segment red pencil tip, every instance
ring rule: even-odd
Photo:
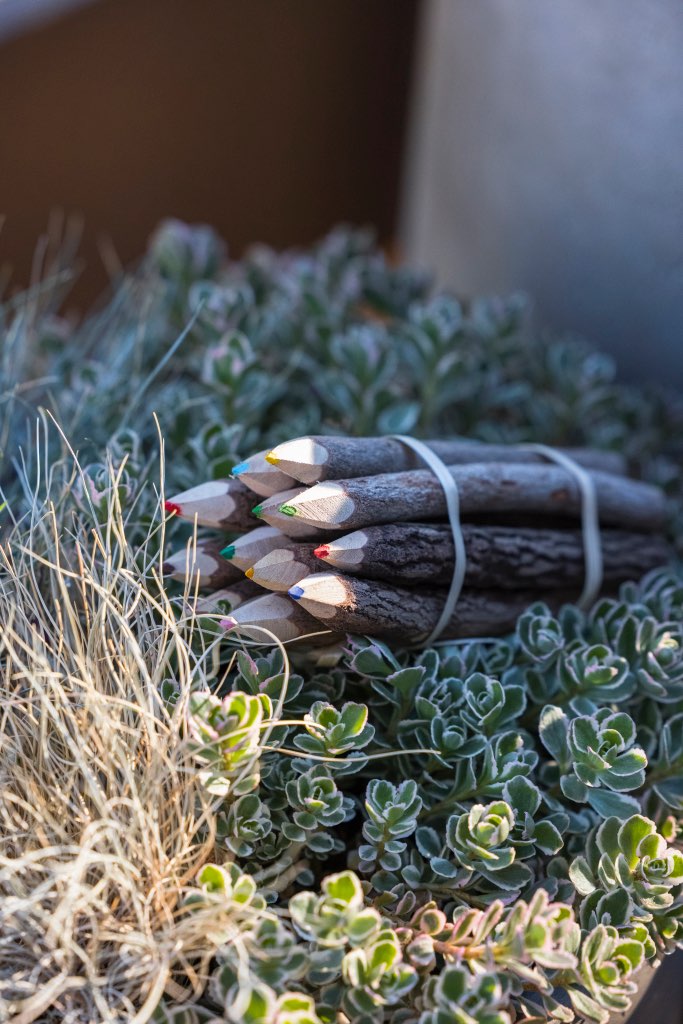
[[[313,554],[317,557],[321,559],[326,559],[329,555],[329,545],[322,545],[314,549]]]
[[[182,515],[181,508],[178,504],[171,501],[165,501],[164,504],[165,511],[170,515],[174,514],[178,515]]]

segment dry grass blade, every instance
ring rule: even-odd
[[[233,935],[240,918],[232,904],[208,898],[190,913],[184,902],[202,865],[214,855],[213,817],[182,728],[190,686],[207,687],[202,656],[195,655],[192,623],[179,626],[162,589],[149,580],[155,545],[152,534],[143,548],[133,552],[126,543],[115,488],[107,523],[87,526],[71,515],[63,491],[52,502],[36,500],[30,514],[5,537],[0,553],[0,817],[0,1021],[147,1022],[164,991],[176,1000],[201,992],[215,946]],[[179,699],[169,707],[159,694],[163,679],[172,679]]]

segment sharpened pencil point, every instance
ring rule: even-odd
[[[259,518],[262,513],[263,509],[263,505],[262,503],[255,506],[252,509],[252,514]]]
[[[248,579],[252,579],[254,575],[254,570],[252,566],[245,571],[245,575]]]
[[[233,558],[235,551],[235,544],[229,544],[224,548],[220,551],[220,555],[227,560],[229,560]]]
[[[171,501],[164,501],[164,507],[165,511],[170,515],[181,515],[182,513],[180,505]]]
[[[280,461],[273,453],[272,450],[265,455],[265,461],[274,466],[279,465]]]
[[[279,511],[284,514],[290,517],[293,517],[297,515],[297,510],[295,506],[290,505],[286,504],[279,505]]]
[[[329,545],[322,545],[314,549],[313,553],[317,558],[324,559],[329,556]]]
[[[292,586],[288,592],[289,596],[296,600],[298,600],[303,596],[304,592],[303,588],[297,585]]]
[[[232,468],[231,473],[234,476],[238,476],[238,475],[247,471],[249,467],[249,461],[244,461],[239,463]]]

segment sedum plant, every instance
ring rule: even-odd
[[[117,734],[128,746],[113,770],[108,813],[125,814],[125,781],[134,767],[140,814],[125,885],[139,885],[133,943],[123,923],[116,971],[98,946],[93,1001],[82,999],[62,965],[82,922],[64,937],[59,958],[44,950],[22,975],[16,877],[7,874],[26,844],[13,811],[4,815],[16,849],[2,847],[0,923],[12,921],[12,964],[0,967],[0,1004],[26,1014],[32,977],[46,989],[44,1020],[151,1020],[180,1024],[498,1024],[605,1020],[629,1007],[643,968],[683,943],[683,577],[675,564],[632,582],[585,612],[531,605],[508,637],[446,643],[420,653],[350,636],[331,661],[277,648],[242,647],[207,618],[189,619],[182,593],[161,587],[157,571],[165,546],[187,543],[189,527],[161,520],[159,496],[223,474],[246,453],[306,432],[462,434],[491,441],[589,445],[625,451],[635,471],[665,487],[670,498],[672,539],[681,544],[683,410],[671,398],[618,383],[612,361],[579,342],[537,336],[518,297],[460,303],[450,295],[431,296],[424,275],[388,265],[368,233],[339,228],[309,251],[280,253],[258,246],[234,261],[211,229],[169,221],[159,227],[140,266],[120,281],[110,301],[80,323],[58,314],[67,269],[58,262],[42,285],[2,305],[1,509],[11,557],[0,564],[0,595],[5,620],[22,623],[16,650],[1,649],[6,660],[35,643],[35,621],[55,643],[30,669],[5,674],[7,778],[41,758],[17,753],[29,734],[17,719],[16,678],[30,678],[47,721],[57,721],[62,703],[42,688],[46,670],[64,650],[61,629],[75,641],[69,681],[83,671],[110,698],[104,664],[115,674]],[[86,715],[87,724],[64,824],[77,824],[80,795],[92,782],[87,751],[95,741]],[[178,896],[154,872],[163,823],[173,817],[177,852],[166,850]],[[165,723],[151,755],[156,788],[147,792],[141,733],[146,720]],[[93,579],[86,604],[58,575],[85,564]],[[32,889],[40,937],[53,907],[38,879]],[[37,409],[46,408],[58,423],[32,437]],[[179,765],[159,807],[150,798],[163,788],[163,765]],[[59,763],[68,727],[48,748],[50,765]],[[71,834],[64,839],[64,863],[75,848]],[[35,593],[41,589],[49,595],[49,617]],[[155,931],[143,932],[144,912],[153,916]],[[84,537],[98,538],[86,560]],[[167,456],[159,477],[159,438]],[[173,759],[162,744],[173,736]]]

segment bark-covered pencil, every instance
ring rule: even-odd
[[[267,450],[255,454],[232,468],[232,475],[258,495],[267,497],[275,493],[292,488],[297,485],[297,481],[279,468],[271,461],[266,460]]]
[[[300,487],[263,499],[252,511],[258,519],[277,529],[286,536],[300,540],[312,540],[323,537],[328,529],[319,529],[315,526],[281,511],[281,506],[292,502],[308,489]]]
[[[215,480],[206,482],[174,496],[164,503],[166,512],[190,521],[196,521],[198,525],[218,529],[244,531],[254,528],[258,523],[251,511],[255,501],[254,493],[238,480]]]
[[[254,599],[262,593],[262,589],[244,577],[232,584],[209,594],[198,597],[195,603],[195,614],[217,614],[236,609],[247,601]]]
[[[266,643],[270,642],[263,630],[267,629],[283,642],[293,641],[305,637],[312,643],[330,643],[335,638],[330,635],[328,627],[310,614],[299,604],[283,594],[273,593],[266,593],[241,605],[220,623],[228,631],[234,629],[238,636]]]
[[[447,512],[446,498],[439,480],[428,470],[403,472],[319,483],[282,502],[280,512],[298,522],[322,530],[350,530],[383,523],[421,519],[444,519]],[[565,469],[552,465],[502,465],[495,462],[447,467],[458,486],[461,513],[541,513],[551,515],[581,515],[581,492],[575,477]],[[594,483],[601,522],[642,531],[661,530],[667,518],[664,493],[655,486],[615,475],[596,471],[590,473]],[[275,495],[269,502],[277,502]]]
[[[267,462],[297,480],[307,484],[333,479],[341,479],[404,471],[420,467],[424,464],[415,451],[397,440],[389,437],[360,438],[327,436],[309,436],[293,439],[277,446],[265,455]],[[540,454],[515,448],[515,446],[498,445],[463,439],[450,440],[431,440],[423,442],[445,463],[451,465],[476,462],[537,463],[545,461]],[[615,473],[626,473],[626,460],[618,453],[580,448],[559,449],[584,467]]]
[[[467,559],[465,586],[513,589],[535,588],[552,589],[561,586],[581,586],[585,573],[583,534],[579,529],[562,530],[464,524],[463,531]],[[314,551],[316,557],[341,572],[403,584],[431,583],[447,584],[453,576],[454,550],[451,527],[446,524],[401,523],[367,527],[317,546]],[[611,585],[638,578],[670,560],[672,550],[660,535],[602,529],[603,581]]]
[[[197,583],[201,587],[221,587],[229,583],[243,579],[242,571],[223,558],[220,553],[224,545],[223,540],[214,538],[199,538],[195,546],[190,541],[187,546],[168,555],[163,564],[163,570],[165,575],[182,582],[189,580],[193,584]]]
[[[297,542],[291,540],[275,527],[263,526],[250,531],[234,540],[221,549],[221,556],[243,572],[251,567],[256,562],[275,548],[282,548]]]
[[[313,572],[326,570],[325,566],[313,553],[312,545],[297,544],[290,547],[277,548],[267,554],[246,571],[246,576],[264,589],[286,593],[299,579]]]
[[[392,639],[406,643],[419,642],[430,634],[437,623],[444,605],[445,592],[421,591],[334,573],[317,573],[306,577],[289,590],[289,594],[322,623],[335,631],[369,635],[382,639]],[[543,599],[555,607],[563,602],[565,596],[550,592],[468,590],[461,593],[453,616],[441,636],[441,640],[502,634],[514,628],[517,619],[531,603]]]

